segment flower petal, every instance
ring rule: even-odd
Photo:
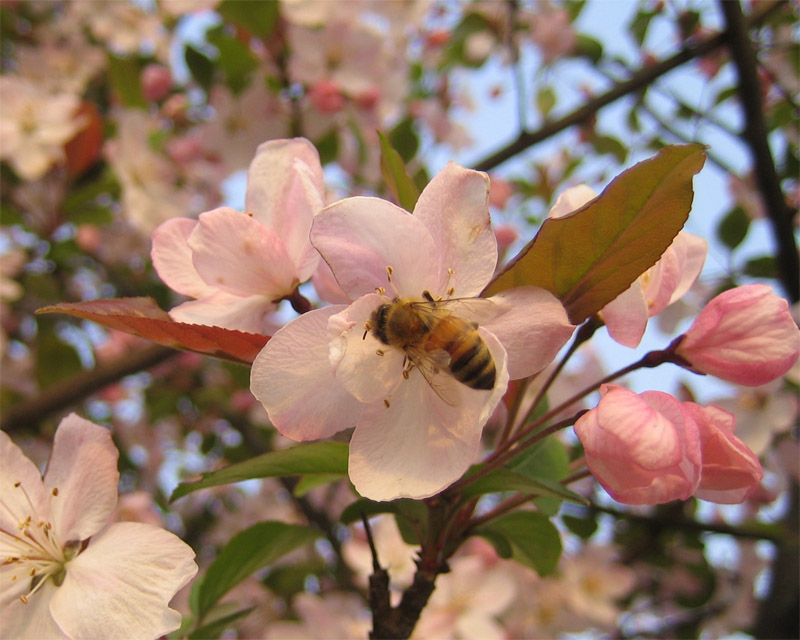
[[[354,197],[342,200],[326,207],[314,220],[311,233],[311,241],[329,265],[344,292],[354,299],[383,287],[391,297],[396,293],[406,296],[420,297],[423,290],[437,284],[440,272],[438,254],[433,239],[425,226],[419,219],[393,204],[381,199],[368,197]],[[392,267],[392,281],[388,279],[387,267]]]
[[[361,412],[362,405],[348,393],[336,378],[329,360],[330,349],[327,327],[329,317],[344,310],[345,306],[337,305],[308,312],[292,321],[275,334],[255,359],[251,372],[251,391],[267,410],[272,423],[282,435],[298,441],[326,438],[339,431],[355,425]]]
[[[7,508],[0,509],[0,531],[16,531],[19,525],[31,511],[30,504],[32,504],[37,514],[43,517],[47,514],[48,496],[39,470],[5,432],[0,431],[0,495]],[[7,540],[0,536],[0,558],[14,555],[10,547],[5,554]]]
[[[119,475],[117,464],[119,453],[113,442],[109,429],[97,425],[74,414],[70,414],[62,420],[56,432],[51,456],[44,479],[45,487],[50,495],[50,516],[59,545],[63,545],[70,541],[82,541],[97,533],[107,522],[117,502]]]
[[[293,265],[280,238],[273,232],[246,214],[227,207],[222,207],[200,215],[199,222],[188,239],[188,243],[193,252],[193,261],[199,275],[209,284],[236,295],[250,295],[259,294],[269,296],[275,299],[292,292],[298,283]]]
[[[544,369],[556,356],[558,352],[574,332],[575,327],[569,322],[565,309],[558,299],[546,290],[531,286],[512,288],[488,299],[494,303],[499,314],[482,325],[502,343],[508,355],[508,373],[511,380],[522,378]]]
[[[69,639],[68,635],[57,625],[49,610],[51,599],[59,588],[54,585],[52,580],[48,580],[30,599],[27,604],[21,601],[18,594],[16,598],[7,602],[2,599],[2,615],[0,615],[0,638],[24,638],[32,640],[46,639],[51,640]],[[10,581],[10,576],[4,575],[7,570],[9,574],[14,570],[11,566],[0,567],[0,584],[7,585]],[[20,594],[30,590],[30,581],[16,580],[16,584],[21,587]]]
[[[246,197],[246,211],[254,214],[256,219],[272,231],[281,239],[301,281],[307,280],[314,271],[320,257],[309,241],[309,232],[314,215],[322,209],[324,196],[323,174],[317,149],[304,137],[285,140],[273,140],[260,145],[248,170]]]
[[[488,205],[489,191],[489,179],[486,173],[466,169],[450,161],[444,169],[433,178],[420,195],[413,214],[426,225],[436,245],[442,271],[439,275],[438,286],[430,291],[435,295],[451,297],[470,297],[478,295],[492,277],[497,263],[497,243],[491,227]]]
[[[87,549],[69,562],[64,582],[52,597],[50,610],[58,625],[72,638],[133,638],[151,639],[179,628],[182,614],[168,607],[169,602],[178,590],[187,584],[197,572],[193,550],[175,535],[163,529],[141,523],[125,522],[111,525],[93,538]]]
[[[459,478],[476,459],[480,451],[480,438],[483,427],[505,391],[508,382],[505,351],[495,337],[485,332],[481,332],[493,355],[498,372],[495,388],[491,392],[468,389],[462,385],[461,401],[458,407],[450,406],[440,399],[418,371],[414,371],[395,388],[388,407],[381,401],[366,405],[350,443],[349,475],[358,493],[370,499],[382,501],[403,497],[419,499],[434,495]]]
[[[239,296],[217,290],[214,294],[178,305],[169,311],[169,315],[177,322],[223,327],[223,328],[267,335],[273,335],[282,325],[271,320],[269,315],[277,309],[277,305],[264,295]]]
[[[627,347],[634,348],[640,343],[646,329],[649,315],[647,304],[641,282],[637,279],[630,287],[605,306],[601,311],[602,317],[610,336],[617,342]]]
[[[369,294],[360,298],[341,312],[330,317],[328,321],[328,333],[330,340],[330,362],[335,371],[336,378],[349,393],[362,402],[373,402],[387,397],[402,378],[405,355],[402,351],[384,344],[364,328],[373,311],[387,301],[381,295]]]
[[[154,266],[161,280],[176,292],[195,298],[199,298],[214,292],[215,288],[209,286],[198,274],[192,260],[192,251],[188,244],[188,239],[191,233],[197,225],[197,221],[187,218],[173,218],[161,224],[153,233],[151,255]]]

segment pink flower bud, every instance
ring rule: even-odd
[[[141,79],[142,90],[145,98],[149,101],[158,101],[167,96],[172,86],[172,76],[170,71],[167,67],[157,64],[148,64],[142,72]]]
[[[492,176],[490,186],[489,204],[499,209],[504,209],[508,201],[515,191],[511,183],[501,178]]]
[[[495,225],[494,230],[499,252],[500,251],[504,251],[518,239],[519,234],[515,226],[511,224]]]
[[[616,385],[604,385],[601,389],[602,397],[597,407],[584,414],[575,424],[574,430],[584,446],[587,466],[606,491],[617,501],[628,504],[658,504],[678,499],[685,500],[694,493],[700,480],[701,456],[698,428],[691,414],[677,399],[666,393],[651,391],[638,394]]]
[[[694,370],[716,376],[724,380],[747,386],[759,386],[781,376],[791,368],[800,353],[800,332],[790,314],[787,302],[774,294],[768,285],[753,284],[739,287],[723,292],[709,302],[686,333],[676,349],[676,354],[685,359]]]
[[[311,103],[317,111],[327,114],[335,113],[341,110],[344,106],[345,101],[342,95],[338,84],[330,80],[320,80],[311,87],[308,92],[308,96]]]
[[[684,406],[694,418],[699,430],[701,446],[702,466],[700,483],[694,495],[702,499],[723,504],[737,504],[743,502],[760,484],[763,474],[761,465],[754,453],[734,434],[735,417],[731,413],[716,405],[705,407],[685,401]]]

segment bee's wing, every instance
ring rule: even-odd
[[[429,351],[417,349],[407,349],[406,353],[409,359],[420,372],[437,396],[450,406],[459,406],[461,401],[461,393],[460,384],[449,372],[450,355],[445,351],[441,349]]]
[[[431,312],[445,315],[450,314],[458,316],[477,324],[482,324],[496,316],[498,312],[497,304],[491,300],[483,298],[453,298],[432,301],[421,301],[414,303],[414,306],[422,307]]]

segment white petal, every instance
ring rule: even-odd
[[[9,531],[16,531],[19,525],[31,512],[29,498],[38,515],[43,518],[47,516],[48,502],[47,492],[43,485],[40,472],[30,460],[5,432],[0,431],[0,495],[7,508],[0,508],[0,530]],[[0,536],[0,557],[6,557],[14,554],[8,546],[4,536]]]
[[[163,529],[141,523],[126,522],[113,524],[93,538],[86,550],[68,563],[65,580],[52,597],[50,608],[53,618],[71,638],[118,638],[151,640],[177,629],[182,621],[180,613],[167,607],[176,592],[191,580],[197,572],[193,550],[175,535]]]
[[[393,204],[381,199],[366,197],[355,197],[342,200],[327,207],[314,219],[310,239],[329,265],[342,289],[354,300],[363,295],[375,292],[376,288],[383,287],[390,296],[397,294],[421,297],[422,291],[436,286],[441,272],[440,259],[432,237],[423,223],[415,217]],[[392,268],[391,283],[388,278],[387,266]]]
[[[198,300],[186,302],[170,310],[169,315],[177,322],[221,327],[229,329],[267,335],[275,333],[280,325],[270,320],[269,315],[277,309],[277,305],[264,295],[238,296],[222,291],[216,293]]]
[[[309,312],[295,319],[276,333],[256,358],[251,369],[251,392],[265,407],[272,423],[284,436],[300,441],[324,438],[344,429],[354,426],[361,412],[362,404],[347,392],[335,376],[329,360],[330,349],[327,328],[329,317],[345,308],[342,304]]]
[[[506,389],[508,379],[504,350],[492,335],[482,333],[493,354],[498,371],[496,387],[491,392],[472,390],[462,386],[461,403],[458,407],[449,406],[437,396],[418,371],[414,370],[407,380],[403,380],[394,391],[388,408],[382,400],[366,406],[350,442],[349,475],[357,491],[364,497],[381,501],[404,497],[419,499],[434,495],[459,478],[478,457],[482,429]]]
[[[601,312],[601,316],[606,325],[609,335],[617,342],[627,347],[634,348],[638,346],[645,332],[649,316],[647,304],[641,282],[638,278],[632,285],[604,307]]]
[[[541,370],[553,361],[560,349],[571,336],[575,328],[569,321],[563,306],[557,298],[547,291],[538,287],[527,286],[513,288],[489,298],[501,312],[496,316],[482,325],[500,341],[508,354],[508,372],[511,380],[528,376]]]
[[[97,425],[74,414],[70,414],[62,420],[56,432],[52,452],[44,479],[45,486],[50,494],[50,516],[58,541],[62,545],[70,541],[85,540],[100,530],[107,522],[117,502],[119,475],[117,468],[118,451],[113,442],[109,429]],[[57,488],[57,495],[51,494]]]
[[[30,640],[57,640],[70,638],[57,624],[50,612],[50,605],[53,595],[59,590],[50,579],[29,600],[27,605],[17,598],[13,601],[3,603],[2,612],[0,616],[0,637]],[[0,580],[5,579],[4,575],[0,572]],[[28,587],[23,591],[28,592],[30,585],[28,580]]]
[[[369,403],[386,397],[401,380],[405,356],[401,350],[390,347],[384,344],[365,329],[365,325],[370,319],[372,312],[387,300],[376,294],[368,294],[360,298],[340,313],[332,316],[328,322],[328,332],[331,347],[330,360],[337,378],[347,391],[361,402]]]
[[[273,232],[246,214],[224,207],[200,215],[198,224],[189,237],[188,243],[193,252],[193,261],[198,273],[209,284],[236,295],[252,295],[257,294],[270,296],[274,299],[290,293],[297,283],[293,264],[280,238]]]
[[[163,223],[153,232],[152,241],[151,257],[155,268],[159,276],[170,288],[179,293],[195,298],[199,298],[209,294],[216,290],[208,285],[198,274],[192,261],[192,251],[188,244],[188,239],[198,222],[188,218],[173,218]]]
[[[495,236],[491,228],[488,204],[489,192],[489,179],[486,173],[469,170],[451,162],[433,178],[420,195],[413,214],[424,223],[434,239],[443,272],[439,274],[441,279],[433,294],[451,297],[469,297],[477,295],[491,279],[497,263],[497,248]]]

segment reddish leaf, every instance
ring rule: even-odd
[[[152,298],[138,297],[98,300],[76,303],[62,303],[38,309],[37,313],[62,313],[94,321],[105,326],[138,336],[169,347],[191,351],[216,357],[250,364],[269,339],[267,336],[211,326],[174,322],[166,312],[159,308]]]
[[[693,196],[692,178],[703,166],[705,158],[702,144],[667,146],[654,157],[637,164],[616,177],[599,196],[568,217],[546,220],[535,237],[488,287],[484,295],[493,295],[514,286],[533,285],[547,289],[561,300],[574,324],[578,324],[597,312],[626,289],[641,274],[656,263],[685,223],[691,208]]]
[[[76,117],[84,119],[86,124],[65,146],[66,164],[71,178],[77,178],[93,165],[100,155],[103,143],[103,121],[95,104],[83,100],[77,111]]]

